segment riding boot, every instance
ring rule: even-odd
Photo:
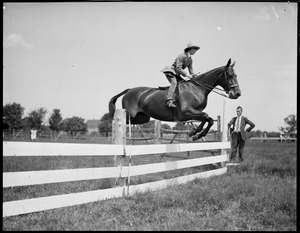
[[[174,103],[174,94],[177,84],[176,78],[174,77],[167,76],[167,77],[169,80],[171,84],[171,85],[168,90],[167,93],[167,103],[166,101],[167,107],[173,108],[176,108],[177,107]]]

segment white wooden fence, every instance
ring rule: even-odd
[[[148,145],[110,145],[88,144],[50,143],[26,142],[3,142],[3,156],[10,156],[90,156],[127,155],[136,156],[146,154],[153,155],[159,153],[167,153],[214,149],[223,149],[230,148],[230,142],[202,143],[174,144]],[[130,171],[130,176],[135,176],[191,167],[227,161],[227,154],[179,161],[170,161],[166,162],[134,166],[127,167],[111,167],[93,168],[71,169],[18,172],[7,172],[3,173],[3,187],[9,187],[33,185],[62,182],[108,178],[127,177]],[[219,169],[166,180],[153,182],[125,187],[121,187],[92,191],[29,199],[5,202],[3,204],[3,217],[16,215],[51,209],[81,204],[92,202],[125,195],[131,195],[138,191],[155,190],[159,188],[163,188],[169,185],[180,184],[198,178],[202,178],[214,175],[219,175],[226,172],[228,168],[224,167]]]
[[[68,169],[39,171],[7,172],[3,172],[3,188],[19,186],[37,185],[41,184],[88,180],[108,178],[129,177],[192,167],[217,163],[225,163],[228,159],[228,155],[226,152],[230,147],[230,142],[223,140],[223,142],[193,143],[173,144],[139,145],[127,145],[117,144],[111,145],[89,144],[22,142],[3,142],[3,156],[116,156],[124,156],[155,155],[159,153],[170,153],[217,149],[222,149],[221,155],[175,161],[170,161],[150,164],[131,166],[122,166],[93,168]],[[137,192],[144,192],[148,190],[155,190],[164,188],[170,185],[181,184],[199,178],[205,178],[211,176],[223,174],[227,172],[227,167],[224,167],[216,169],[178,177],[174,178],[141,184],[110,188],[106,189],[51,196],[36,198],[3,202],[3,217],[11,216],[64,207],[88,203],[107,199],[132,195]],[[120,126],[121,122],[116,122]],[[223,136],[227,133],[223,131]]]

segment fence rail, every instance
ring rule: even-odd
[[[112,133],[110,132],[102,132],[100,133],[96,132],[88,134],[86,133],[77,133],[73,135],[70,134],[62,131],[58,132],[44,131],[38,131],[35,139],[32,140],[30,131],[26,130],[13,131],[3,130],[3,141],[24,141],[28,142],[32,141],[41,142],[73,142],[71,143],[77,142],[102,143],[108,140],[111,144],[111,137]]]
[[[256,140],[263,142],[275,141],[284,142],[296,142],[297,140],[297,138],[286,137],[288,138],[282,137],[283,138],[279,137],[251,137],[250,140],[250,142]]]

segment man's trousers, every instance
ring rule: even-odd
[[[236,157],[237,151],[239,152],[239,156],[238,156],[240,161],[243,161],[243,152],[245,144],[245,141],[243,140],[240,132],[233,132],[231,135],[231,148],[230,161],[234,160]]]

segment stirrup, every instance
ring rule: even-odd
[[[167,103],[167,106],[170,108],[176,108],[177,107],[173,102],[173,100],[169,100]]]

